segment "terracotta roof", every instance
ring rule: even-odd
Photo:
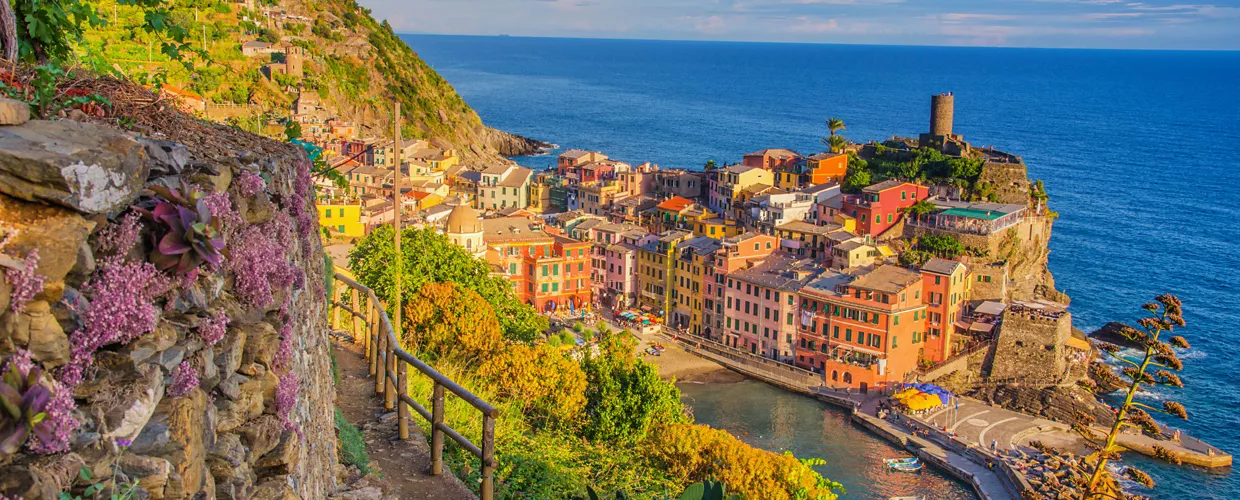
[[[484,231],[483,236],[484,241],[489,243],[518,242],[529,242],[544,241],[549,243],[553,240],[550,235],[540,229],[535,229],[536,222],[526,217],[503,217],[505,218],[483,219],[482,223]]]
[[[694,203],[692,200],[678,196],[673,196],[673,197],[657,205],[657,208],[664,210],[675,212],[679,212],[683,210]]]
[[[839,156],[843,156],[845,153],[839,153],[821,152],[808,157],[809,160],[823,160]]]
[[[561,154],[560,156],[565,158],[576,159],[589,154],[593,152],[579,149],[570,149]]]
[[[820,234],[824,235],[839,227],[823,226],[819,226],[808,222],[797,220],[798,221],[793,221],[777,226],[776,229],[805,233]]]

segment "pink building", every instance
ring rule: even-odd
[[[779,239],[772,236],[749,232],[721,240],[721,248],[712,255],[706,264],[703,274],[704,291],[703,298],[703,314],[702,335],[713,340],[725,341],[727,331],[725,318],[733,312],[731,308],[725,308],[726,300],[725,292],[727,275],[748,266],[750,262],[760,262],[779,248]]]
[[[798,293],[802,287],[824,272],[825,268],[809,259],[797,259],[786,254],[774,254],[757,265],[731,273],[726,278],[724,307],[732,312],[725,317],[725,343],[769,358],[791,363],[795,360],[799,318],[799,302]]]
[[[640,229],[628,229],[612,234],[601,234],[595,245],[596,271],[594,279],[600,293],[596,294],[603,304],[615,309],[633,306],[636,302],[639,287],[637,277],[637,251],[639,242],[650,235]],[[613,226],[629,226],[614,223]]]

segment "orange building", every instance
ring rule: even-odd
[[[789,149],[779,148],[769,148],[743,155],[743,159],[742,164],[750,167],[768,170],[776,170],[794,167],[800,163],[802,159],[801,155]]]
[[[956,330],[955,323],[960,319],[962,306],[967,301],[971,286],[968,277],[968,270],[962,263],[933,257],[921,267],[924,301],[927,305],[925,358],[932,361],[944,360],[953,353],[954,334]]]
[[[841,153],[835,153],[823,152],[808,157],[806,170],[809,176],[808,185],[818,185],[830,182],[841,183],[846,174],[848,163],[848,155]]]
[[[519,299],[533,306],[540,312],[550,312],[562,309],[580,309],[589,305],[592,298],[592,264],[590,252],[591,244],[544,231],[542,221],[524,217],[506,217],[482,220],[483,239],[488,248],[487,260],[501,271],[505,279],[511,282]]]
[[[901,381],[916,368],[925,346],[924,334],[928,307],[922,301],[922,278],[920,273],[889,264],[852,279],[835,272],[825,273],[801,289],[801,314],[796,355],[797,365],[824,373],[825,384],[835,387],[847,387],[865,392],[871,389],[880,389]]]

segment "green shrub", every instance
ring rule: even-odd
[[[341,461],[346,464],[356,466],[363,475],[369,474],[372,470],[369,466],[370,460],[363,435],[359,429],[349,422],[340,409],[335,408],[335,425],[338,437]]]

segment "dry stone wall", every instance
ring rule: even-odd
[[[35,381],[18,391],[47,391],[49,403],[38,408],[47,416],[9,453],[0,445],[0,497],[32,499],[53,498],[63,491],[79,493],[92,482],[108,484],[115,473],[139,484],[139,498],[322,498],[335,489],[337,462],[333,415],[334,388],[325,316],[324,267],[308,163],[297,147],[206,124],[193,132],[203,140],[185,145],[100,125],[63,120],[0,126],[0,373],[17,372]],[[217,229],[217,239],[202,240],[183,253],[184,234],[205,221]],[[222,251],[218,263],[179,257],[210,254],[216,242]],[[173,252],[171,268],[156,268],[168,252]]]

